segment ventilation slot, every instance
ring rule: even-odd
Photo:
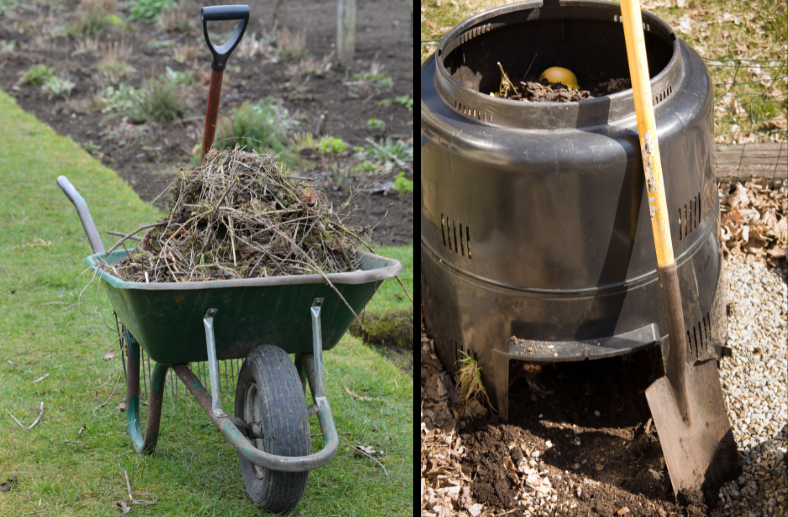
[[[684,205],[683,209],[679,206],[679,233],[678,231],[679,240],[681,240],[697,228],[701,219],[700,193],[699,193],[689,201],[689,203]]]
[[[702,320],[697,322],[696,325],[686,332],[687,336],[687,342],[688,352],[693,361],[706,356],[711,347],[711,330],[710,315],[707,311],[707,315],[702,316]]]
[[[464,105],[458,101],[455,101],[455,109],[460,112],[466,115],[477,119],[482,121],[489,122],[493,121],[492,115],[482,112],[483,111],[473,109]]]
[[[468,31],[461,35],[460,39],[461,45],[469,41],[479,35],[483,34],[487,32],[491,29],[491,23],[483,26],[472,29]]]
[[[451,219],[441,213],[441,230],[444,246],[453,251],[457,254],[462,256],[466,256],[466,248],[468,258],[471,259],[470,235],[470,231],[468,226]]]
[[[653,101],[654,105],[658,104],[664,100],[666,98],[672,93],[672,86],[669,86],[659,94],[655,96]]]

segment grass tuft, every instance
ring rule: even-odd
[[[271,98],[256,103],[244,102],[239,108],[235,109],[232,115],[221,120],[218,125],[214,148],[219,149],[233,149],[236,145],[249,151],[255,151],[261,153],[269,149],[278,154],[280,159],[291,165],[295,163],[295,158],[287,147],[287,132],[299,122],[290,118],[288,110]]]

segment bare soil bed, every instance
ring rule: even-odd
[[[207,85],[210,72],[210,54],[204,42],[199,21],[199,4],[191,4],[187,31],[164,31],[155,24],[134,24],[123,34],[111,32],[98,38],[98,49],[84,49],[85,39],[56,34],[53,28],[76,19],[79,3],[74,1],[55,4],[33,2],[15,10],[13,16],[0,16],[0,41],[15,42],[13,50],[0,53],[0,87],[15,98],[19,105],[87,149],[130,184],[143,200],[154,201],[180,167],[191,166],[195,145],[200,142],[207,100]],[[331,57],[336,36],[336,1],[290,0],[280,12],[278,26],[306,32],[306,54],[294,59],[269,50],[244,58],[236,49],[225,73],[219,115],[227,116],[245,101],[254,102],[269,97],[280,99],[292,118],[300,122],[295,130],[318,134],[317,126],[322,114],[325,118],[323,133],[344,140],[351,148],[336,156],[345,172],[354,164],[352,146],[368,146],[367,138],[389,137],[413,144],[413,114],[400,104],[381,105],[381,100],[413,95],[413,65],[408,2],[358,1],[355,60],[346,68]],[[109,44],[121,42],[132,49],[127,61],[136,71],[125,82],[138,89],[147,78],[164,73],[166,66],[177,72],[191,72],[196,80],[188,112],[177,122],[133,125],[139,136],[130,140],[104,138],[108,129],[130,126],[130,121],[117,117],[111,120],[91,108],[92,99],[105,89],[97,79],[97,66]],[[399,244],[412,242],[413,194],[372,194],[372,189],[355,198],[349,207],[362,224],[375,226],[374,239],[379,244]],[[363,172],[338,174],[318,159],[298,175],[318,176],[329,200],[338,206],[369,177]],[[76,84],[69,97],[49,97],[34,85],[18,86],[19,73],[38,63],[45,63]],[[252,15],[244,39],[261,38],[269,32],[275,2],[249,1]],[[369,70],[377,62],[394,83],[389,87],[376,85],[360,90],[347,85],[352,74]],[[334,61],[329,70],[319,75],[298,73],[298,66],[306,59]],[[367,121],[372,118],[386,122],[386,129],[369,129]],[[412,168],[407,168],[404,175],[413,181]],[[167,195],[155,202],[162,208]]]

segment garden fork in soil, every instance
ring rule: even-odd
[[[250,11],[247,5],[228,5],[222,6],[205,7],[201,9],[201,18],[205,40],[213,56],[211,66],[212,70],[209,88],[207,108],[200,159],[201,165],[205,155],[211,147],[214,141],[223,74],[228,58],[242,38],[248,24]],[[226,42],[218,47],[213,45],[208,34],[207,22],[218,20],[240,20],[234,32]]]

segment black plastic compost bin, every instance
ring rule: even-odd
[[[512,359],[537,363],[588,360],[626,354],[660,344],[663,362],[667,354],[667,332],[656,268],[656,257],[646,197],[632,90],[578,102],[558,103],[524,102],[492,97],[500,82],[499,61],[516,86],[530,65],[536,71],[559,65],[575,72],[580,85],[629,75],[619,3],[598,0],[564,1],[544,0],[507,5],[469,18],[448,32],[421,69],[421,193],[422,289],[425,319],[434,333],[437,355],[454,373],[461,350],[478,359],[486,389],[504,418],[508,415],[509,364]],[[662,19],[643,11],[646,44],[674,249],[680,278],[689,357],[691,362],[719,355],[725,339],[726,319],[719,242],[719,210],[714,173],[713,96],[709,74],[701,58]]]

